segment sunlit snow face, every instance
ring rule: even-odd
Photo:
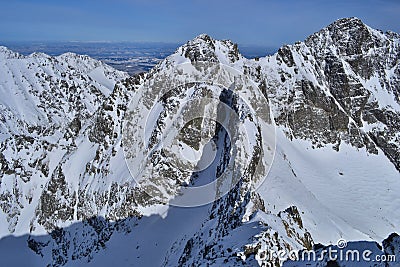
[[[197,62],[195,63],[183,63],[156,73],[142,85],[134,95],[128,107],[124,121],[123,138],[123,146],[126,162],[137,187],[156,201],[173,205],[189,207],[202,205],[213,202],[226,194],[241,181],[248,181],[251,190],[255,190],[266,177],[271,166],[275,150],[275,129],[268,102],[253,81],[233,68],[219,63]]]

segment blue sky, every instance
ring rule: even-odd
[[[400,32],[400,1],[392,0],[375,0],[353,1],[349,0],[325,1],[310,1],[291,0],[281,1],[239,0],[224,1],[212,0],[109,0],[35,0],[0,0],[0,41],[143,41],[184,42],[201,33],[207,33],[218,39],[230,39],[240,44],[259,45],[277,47],[283,44],[305,39],[309,35],[339,18],[355,16],[360,18],[369,25],[375,28]]]

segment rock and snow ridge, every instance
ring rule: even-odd
[[[69,53],[54,58],[36,53],[26,57],[0,47],[0,99],[1,117],[0,122],[1,236],[23,235],[17,244],[27,246],[42,258],[44,264],[73,266],[88,262],[95,265],[111,263],[110,258],[122,265],[129,263],[141,265],[187,266],[200,264],[237,266],[267,262],[264,256],[269,250],[311,248],[315,243],[332,244],[342,238],[351,241],[366,240],[380,242],[394,232],[399,232],[400,217],[395,211],[399,207],[400,177],[399,173],[400,115],[400,37],[395,33],[382,33],[367,26],[358,19],[350,18],[337,21],[301,42],[283,47],[274,55],[258,59],[245,59],[232,42],[215,40],[207,35],[201,35],[179,48],[146,75],[130,77],[90,58]],[[267,98],[276,124],[276,150],[273,165],[263,184],[255,191],[251,190],[254,177],[250,172],[225,196],[213,203],[193,210],[170,207],[160,204],[159,200],[146,197],[145,193],[135,186],[125,162],[122,147],[123,119],[130,100],[146,96],[141,85],[171,71],[179,64],[193,65],[204,61],[224,64],[251,77]],[[383,248],[396,250],[396,237]],[[225,155],[230,148],[222,146],[220,155]],[[283,262],[276,258],[267,261],[277,265]],[[163,118],[159,118],[155,126],[163,125]],[[187,217],[192,219],[191,225],[186,224]],[[221,132],[216,138],[224,138]],[[241,106],[232,106],[240,111]]]

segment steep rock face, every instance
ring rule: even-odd
[[[80,135],[91,121],[92,117],[107,99],[118,93],[114,86],[117,81],[129,77],[124,73],[116,71],[100,62],[87,57],[69,53],[56,57],[51,57],[38,53],[25,57],[2,47],[1,53],[2,63],[0,68],[1,76],[1,100],[0,105],[2,119],[0,126],[1,141],[0,153],[2,162],[1,167],[1,194],[2,220],[9,227],[2,227],[2,236],[12,233],[25,233],[29,231],[34,231],[37,225],[34,223],[36,216],[43,227],[50,230],[54,228],[58,221],[70,221],[74,219],[74,208],[78,194],[73,190],[68,182],[75,178],[67,174],[68,171],[79,166],[63,166],[70,154],[77,150],[79,143]]]
[[[123,159],[121,144],[122,121],[126,107],[130,99],[130,96],[141,77],[137,76],[117,83],[113,91],[91,117],[90,121],[85,124],[74,142],[74,146],[64,155],[48,183],[46,185],[35,213],[35,217],[31,224],[33,228],[37,225],[42,225],[49,231],[57,228],[60,223],[85,220],[102,214],[107,220],[116,220],[133,216],[141,216],[136,209],[138,205],[136,199],[132,197],[135,190],[130,183],[130,176]],[[56,205],[56,202],[68,211],[68,217],[59,217],[60,209],[55,206],[54,210],[49,210],[44,207]],[[128,82],[130,86],[125,86]]]
[[[339,20],[307,38],[305,42],[298,43],[280,48],[276,55],[264,59],[258,64],[250,63],[250,73],[266,87],[266,91],[275,108],[275,116],[277,123],[288,129],[288,135],[297,138],[311,139],[315,145],[334,144],[338,147],[342,141],[349,143],[358,148],[365,147],[371,153],[378,153],[377,149],[380,148],[399,170],[398,153],[399,149],[398,124],[400,110],[398,64],[400,49],[398,35],[391,32],[384,34],[365,25],[357,17]],[[257,75],[257,69],[265,75]],[[244,65],[246,71],[248,66]]]
[[[331,25],[324,31],[318,33],[306,40],[306,44],[311,47],[321,44],[321,40],[329,30],[331,41],[335,44],[336,56],[333,47],[327,51],[314,49],[314,53],[317,60],[324,63],[325,72],[329,81],[337,81],[332,83],[330,91],[335,98],[356,123],[360,127],[365,127],[364,131],[378,147],[382,150],[399,170],[398,154],[399,148],[394,145],[400,143],[397,134],[399,128],[393,124],[398,124],[400,107],[399,88],[399,79],[400,35],[389,32],[384,34],[365,25],[358,19],[342,19]],[[339,58],[344,62],[340,64]]]

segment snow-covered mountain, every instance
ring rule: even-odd
[[[358,18],[340,19],[298,44],[282,46],[276,54],[262,58],[250,59],[243,57],[231,41],[220,41],[203,34],[185,44],[147,73],[131,77],[91,58],[69,53],[54,57],[36,53],[26,57],[13,52],[4,47],[0,47],[0,204],[0,249],[3,253],[0,262],[24,266],[28,259],[40,266],[80,265],[161,266],[203,266],[281,265],[285,259],[270,253],[282,250],[320,249],[333,245],[341,238],[351,242],[348,247],[373,248],[374,253],[395,254],[400,261],[399,232],[400,216],[396,211],[400,205],[400,36],[392,32],[383,33],[366,26]],[[25,256],[17,259],[5,256],[16,248]],[[375,263],[379,266],[398,266],[399,262]],[[325,267],[329,259],[310,263]],[[284,263],[296,267],[296,261]]]

